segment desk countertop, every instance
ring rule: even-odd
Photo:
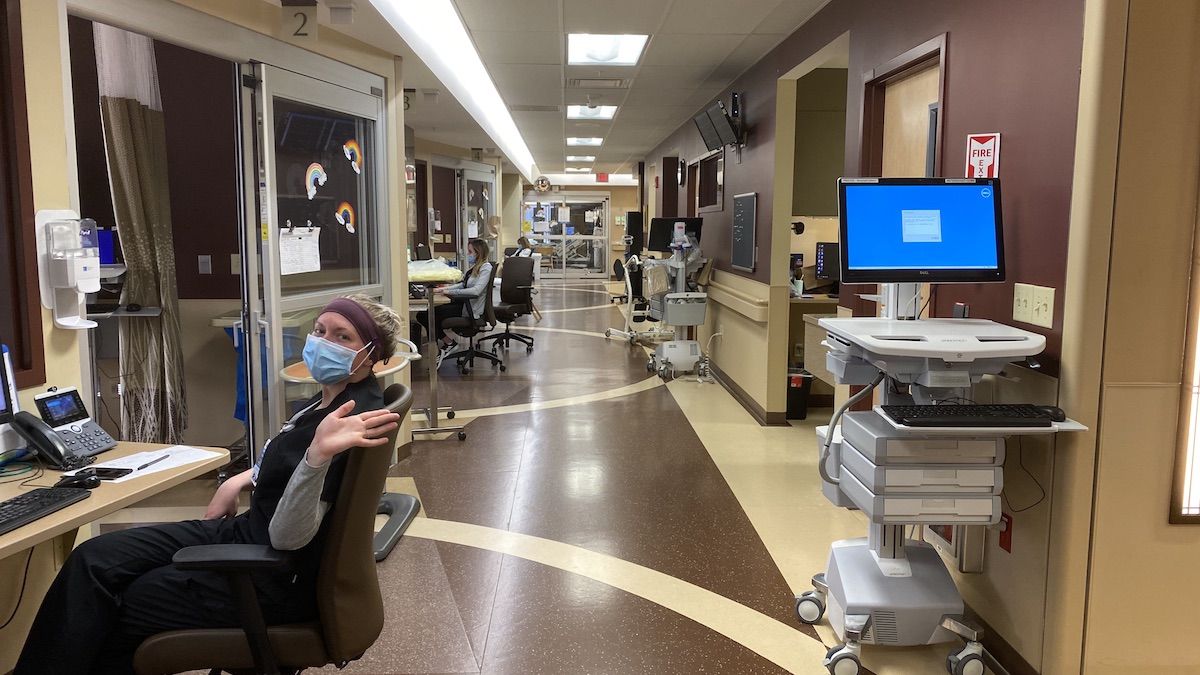
[[[835,304],[839,302],[839,296],[833,296],[822,294],[814,295],[798,297],[791,297],[790,302],[794,304]]]
[[[220,453],[219,457],[170,470],[149,473],[144,476],[119,483],[104,482],[85,499],[24,526],[0,536],[0,559],[27,549],[103,517],[214,469],[229,461],[229,452],[223,448],[203,448]],[[0,485],[0,500],[9,499],[38,487],[50,486],[59,479],[60,472],[47,470],[40,478],[31,481],[32,485],[21,487],[22,479]],[[164,449],[167,445],[121,442],[117,447],[98,456],[96,461],[101,462],[140,452]]]
[[[825,314],[812,313],[804,315],[803,320],[806,324],[817,326],[821,318],[833,318],[837,316],[836,314]]]

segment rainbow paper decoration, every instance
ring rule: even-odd
[[[355,233],[355,229],[356,223],[354,210],[350,203],[346,202],[341,202],[337,207],[334,215],[338,223],[345,226],[348,232]]]
[[[351,163],[353,169],[356,174],[360,174],[363,161],[363,156],[362,151],[356,139],[351,139],[344,143],[343,148],[344,155]]]
[[[309,200],[313,199],[317,192],[317,187],[325,184],[327,180],[327,175],[321,164],[314,162],[308,166],[305,173],[305,177],[307,194]]]

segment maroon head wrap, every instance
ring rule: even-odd
[[[330,312],[338,314],[348,320],[367,346],[373,345],[374,349],[370,352],[373,358],[377,360],[382,358],[381,352],[384,343],[378,327],[368,311],[357,302],[348,298],[337,298],[326,305],[322,313]]]

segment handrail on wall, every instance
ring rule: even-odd
[[[722,284],[713,280],[707,287],[708,294],[713,300],[759,323],[766,323],[768,318],[768,299],[751,296],[739,290]]]

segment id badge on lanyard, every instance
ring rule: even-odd
[[[318,400],[295,414],[284,424],[276,435],[267,440],[263,447],[258,460],[252,468],[251,477],[251,481],[253,485],[257,485],[258,478],[261,464],[271,444],[277,437],[294,429],[299,418],[316,407],[321,402]]]

